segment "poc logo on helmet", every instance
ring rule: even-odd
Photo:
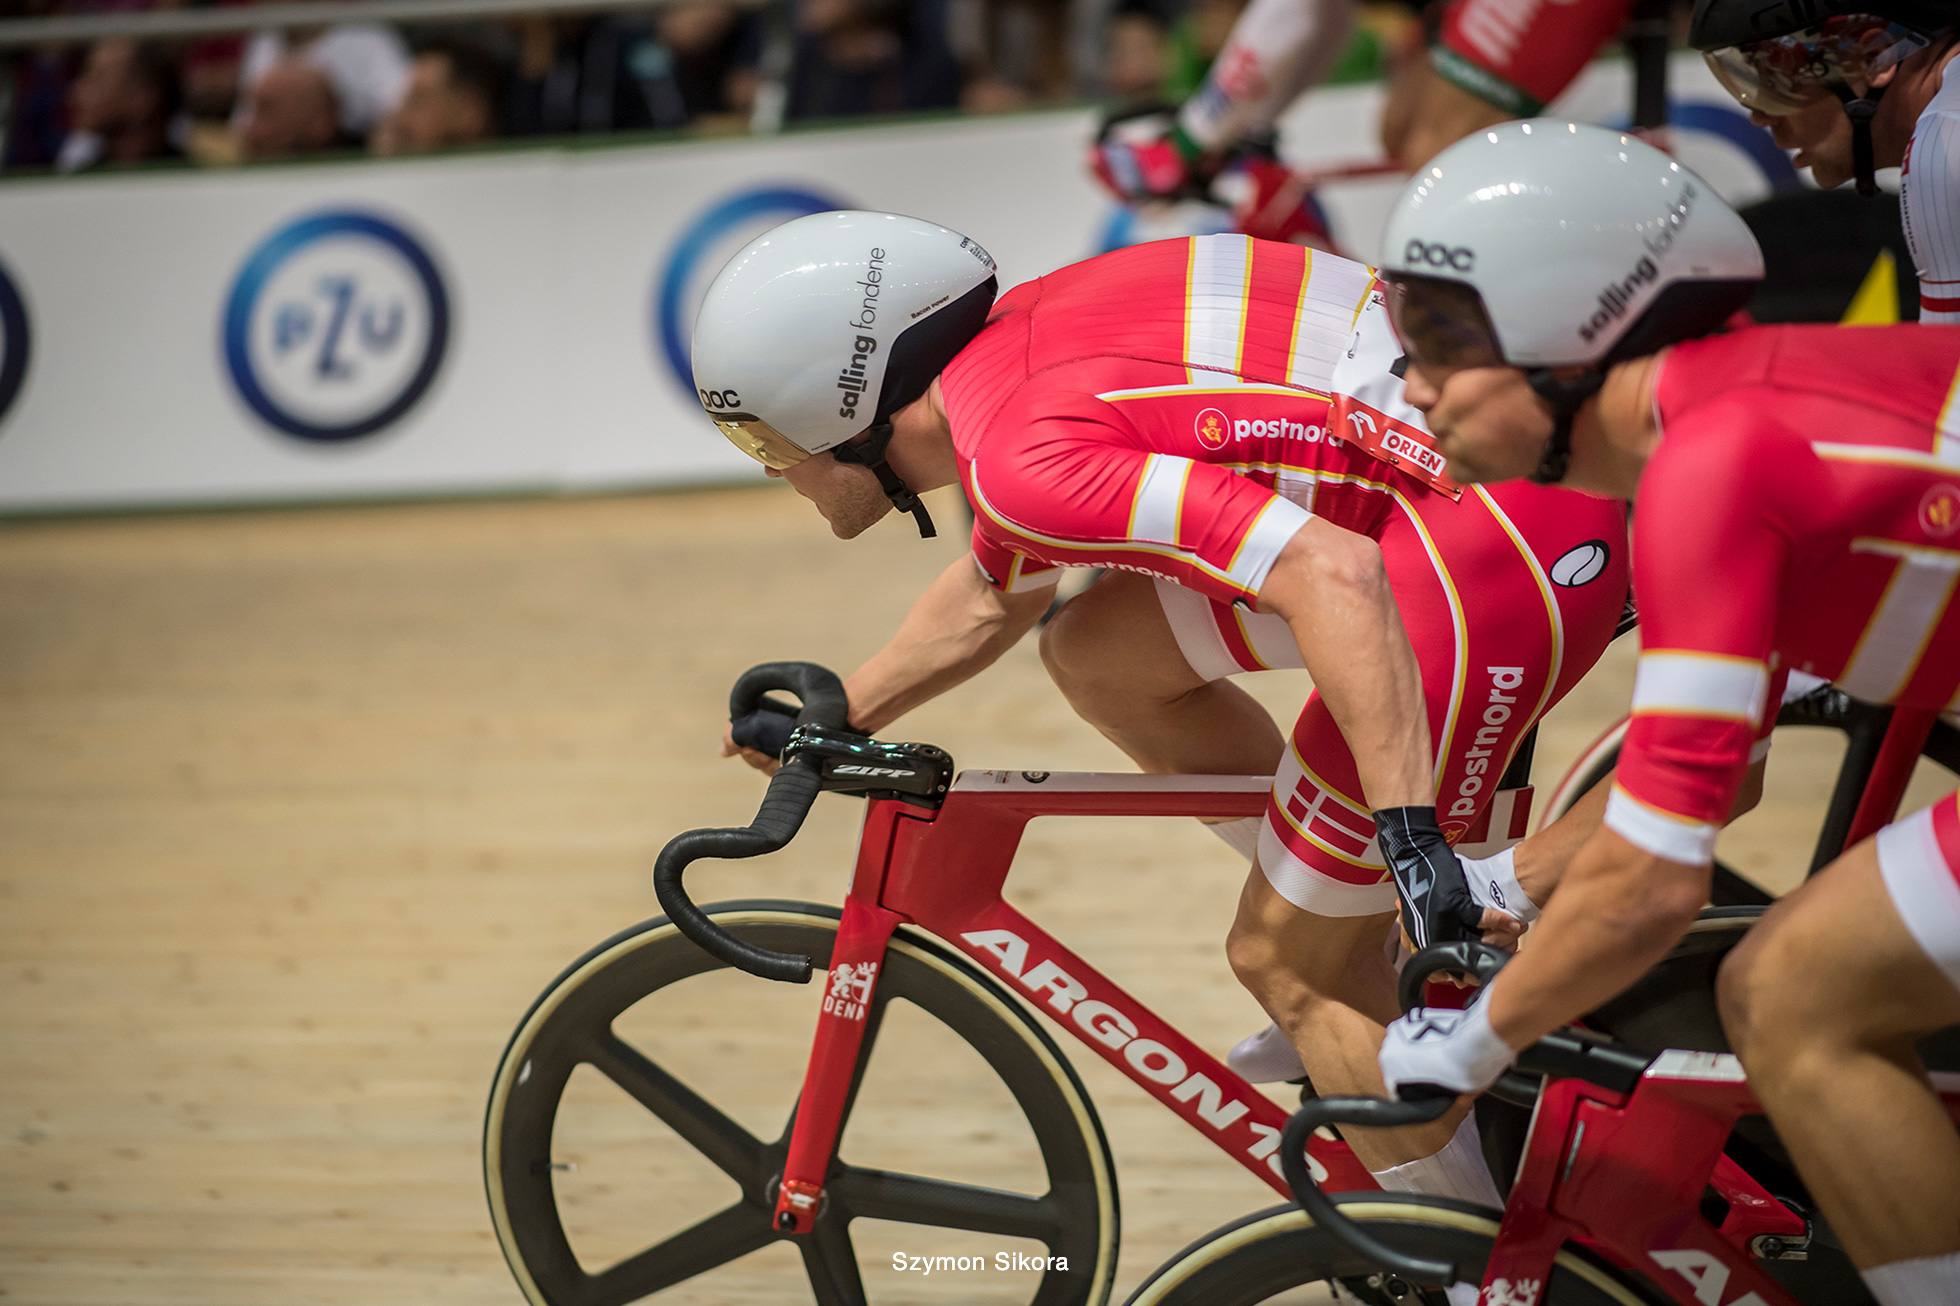
[[[1404,261],[1411,264],[1417,264],[1469,273],[1474,268],[1475,252],[1465,247],[1451,247],[1438,243],[1429,243],[1412,238],[1405,247]]]
[[[733,390],[716,390],[696,389],[704,408],[712,410],[738,409],[741,405],[738,393]]]

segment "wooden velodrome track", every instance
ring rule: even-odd
[[[591,943],[656,911],[646,873],[657,846],[682,827],[745,822],[761,789],[756,776],[715,756],[729,680],[751,662],[793,655],[847,669],[876,647],[920,588],[962,548],[952,505],[939,503],[947,536],[922,545],[901,518],[846,546],[780,487],[681,495],[25,522],[0,527],[0,1298],[34,1304],[510,1303],[519,1299],[489,1229],[477,1160],[484,1095],[508,1032],[542,986]],[[1008,892],[1070,943],[1218,1052],[1264,1019],[1227,973],[1220,946],[1244,867],[1187,822],[1037,823]],[[1155,1263],[1208,1228],[1273,1200],[1270,1193],[1097,1060],[1075,1049],[1117,1155],[1125,1211],[1118,1301]],[[983,678],[918,712],[891,735],[938,741],[969,767],[1114,769],[1123,759],[1072,716],[1044,676],[1031,639]],[[1791,882],[1802,866],[1834,766],[1831,745],[1796,734],[1772,766],[1769,802],[1725,838],[1725,857],[1770,880]],[[702,899],[761,896],[838,901],[858,806],[828,798],[790,851],[699,875]],[[795,1084],[811,992],[767,985],[798,1004],[779,1036],[698,1011],[688,1024],[708,1064],[741,1080]],[[897,1227],[859,1241],[875,1301],[995,1301],[1026,1276],[879,1277],[889,1254],[985,1251],[963,1235]],[[1625,640],[1550,720],[1538,758],[1540,793],[1626,701],[1632,650]],[[658,1299],[692,1303],[808,1301],[784,1248]],[[693,1190],[683,1157],[635,1176],[696,1216],[725,1199]],[[919,1130],[861,1107],[852,1138],[904,1158]],[[1269,702],[1290,715],[1305,682],[1267,675]],[[624,1252],[649,1238],[630,1221],[610,1236]],[[960,1128],[959,1076],[938,1101]]]

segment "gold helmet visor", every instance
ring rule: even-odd
[[[785,470],[812,456],[755,415],[739,413],[710,413],[711,419],[727,440],[745,454],[771,469]]]
[[[1704,52],[1704,59],[1722,85],[1745,107],[1773,117],[1790,115],[1831,94],[1832,85],[1859,82],[1869,86],[1875,77],[1930,44],[1924,35],[1878,15],[1856,14],[1829,18],[1811,28],[1773,38]]]

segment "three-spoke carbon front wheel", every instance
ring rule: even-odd
[[[1445,1294],[1384,1275],[1361,1260],[1296,1206],[1281,1206],[1258,1212],[1215,1230],[1169,1259],[1129,1298],[1128,1306],[1299,1306],[1310,1303],[1359,1302],[1372,1306],[1442,1306]],[[1444,1199],[1386,1193],[1345,1195],[1337,1199],[1344,1213],[1390,1247],[1416,1255],[1439,1258],[1482,1272],[1499,1226],[1494,1214]],[[1627,1280],[1623,1273],[1570,1246],[1560,1251],[1543,1297],[1532,1298],[1554,1306],[1649,1306],[1654,1300]]]
[[[1088,1094],[1048,1035],[995,981],[940,943],[907,928],[894,935],[878,983],[842,1136],[813,1235],[779,1236],[770,1223],[819,998],[813,987],[767,983],[725,968],[660,918],[613,937],[570,966],[537,1000],[511,1040],[493,1083],[483,1140],[486,1182],[496,1232],[518,1283],[536,1306],[622,1306],[687,1282],[686,1300],[816,1301],[821,1306],[945,1300],[1095,1306],[1107,1300],[1116,1260],[1119,1213],[1112,1160]],[[739,939],[827,964],[838,923],[835,909],[805,903],[749,902],[708,907],[707,915]]]

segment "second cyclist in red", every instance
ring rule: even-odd
[[[1106,568],[1044,631],[1043,654],[1075,706],[1149,771],[1275,775],[1266,817],[1222,834],[1255,858],[1229,948],[1234,966],[1328,1091],[1374,1088],[1373,1050],[1396,1007],[1387,957],[1397,898],[1370,810],[1354,754],[1317,694],[1288,737],[1226,676],[1303,663],[1301,628],[1262,608],[1301,536],[1373,540],[1418,663],[1429,737],[1428,785],[1445,833],[1462,846],[1522,835],[1525,804],[1491,799],[1526,729],[1592,665],[1613,634],[1627,593],[1624,506],[1541,486],[1462,491],[1450,484],[1394,369],[1399,352],[1371,269],[1301,248],[1223,236],[1145,245],[1066,268],[1011,290],[980,326],[892,418],[892,488],[961,482],[977,515],[970,549],[923,595],[890,643],[847,679],[854,724],[873,729],[983,668],[1037,622],[1065,567]],[[768,457],[848,535],[869,521],[852,496],[879,492],[803,446],[784,450],[788,405],[774,418],[757,399],[785,370],[756,356],[756,340],[792,309],[781,298],[741,297],[717,281],[703,318],[732,324],[695,358],[704,400],[733,440]],[[1388,1186],[1496,1202],[1474,1135],[1456,1116],[1439,1128],[1356,1139],[1357,1154]],[[857,321],[882,321],[900,302],[890,259],[819,250],[794,253],[786,247],[737,256],[765,288],[799,268],[854,267]],[[1367,661],[1374,634],[1358,607],[1309,630],[1322,685],[1347,661]],[[859,370],[902,347],[862,337],[835,376],[859,415]],[[870,214],[802,219],[813,234]],[[960,293],[919,289],[917,313]],[[812,319],[820,347],[841,312]],[[1319,584],[1331,594],[1351,577],[1327,573]]]
[[[1714,838],[1744,771],[1771,727],[1785,675],[1812,673],[1867,701],[1920,710],[1921,730],[1960,698],[1960,329],[1772,326],[1663,346],[1713,331],[1747,295],[1762,260],[1744,222],[1673,159],[1613,132],[1544,120],[1501,128],[1444,152],[1400,201],[1388,227],[1391,251],[1446,238],[1476,252],[1475,268],[1445,277],[1400,259],[1397,314],[1413,360],[1408,395],[1426,411],[1455,472],[1478,481],[1532,474],[1636,499],[1634,579],[1644,627],[1629,728],[1603,822],[1574,854],[1531,939],[1467,1013],[1413,1013],[1391,1027],[1380,1058],[1388,1084],[1475,1091],[1492,1082],[1518,1049],[1620,993],[1680,941],[1707,900]],[[1723,964],[1719,984],[1724,1027],[1739,1059],[1710,1073],[1749,1081],[1832,1229],[1883,1306],[1960,1301],[1960,1142],[1916,1049],[1923,1037],[1960,1022],[1960,808],[1953,793],[1861,840],[1778,902]]]

